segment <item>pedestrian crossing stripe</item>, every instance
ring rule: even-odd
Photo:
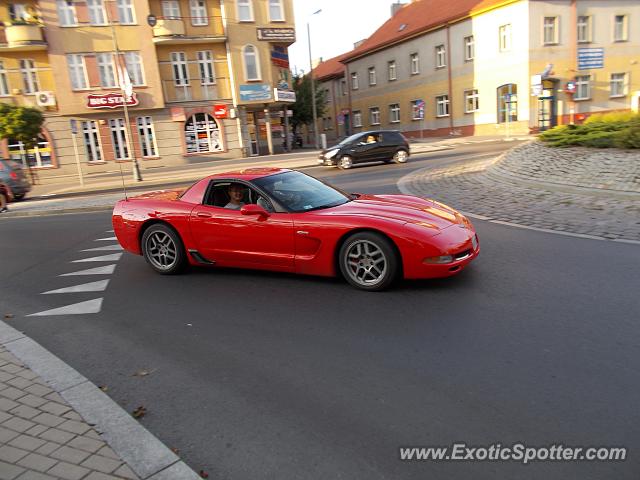
[[[49,316],[72,315],[92,314],[99,313],[101,309],[103,298],[94,299],[86,301],[68,305],[61,307],[36,313],[28,315],[29,317],[36,316]]]
[[[107,262],[118,261],[121,257],[123,253],[114,253],[116,254],[102,255],[104,256],[93,257],[77,260],[72,261],[71,263],[94,262]]]
[[[103,251],[121,251],[124,249],[118,244],[115,244],[111,245],[106,245],[98,247],[87,249],[81,250],[81,252]]]
[[[70,293],[93,292],[103,291],[108,287],[109,279],[103,280],[81,284],[63,288],[47,291],[41,294],[55,294]]]
[[[74,272],[58,275],[61,276],[71,276],[92,275],[108,275],[113,274],[115,270],[116,264],[111,264],[113,265],[102,266]]]

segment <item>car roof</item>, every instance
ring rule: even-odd
[[[372,134],[389,133],[399,133],[399,130],[374,130],[370,131],[365,131],[360,133],[364,135],[368,134]]]
[[[235,179],[247,181],[250,181],[255,179],[272,175],[291,171],[290,169],[267,167],[253,167],[244,169],[218,173],[206,177],[207,180],[220,179]]]

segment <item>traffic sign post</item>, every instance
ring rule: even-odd
[[[420,138],[423,139],[424,125],[424,119],[425,101],[421,99],[417,100],[416,99],[415,107],[416,105],[419,121],[420,119]]]
[[[76,137],[78,130],[77,120],[71,118],[70,123],[72,138],[72,142],[78,173],[80,186],[84,186],[83,174],[82,172],[79,154]]]

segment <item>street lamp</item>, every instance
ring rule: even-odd
[[[313,124],[314,138],[315,148],[318,149],[319,147],[319,138],[317,128],[317,114],[315,89],[315,85],[313,73],[313,69],[312,52],[311,45],[310,24],[307,20],[308,47],[309,55],[309,60],[310,70],[309,70],[311,89],[312,112],[313,118]],[[321,8],[310,15],[310,17],[317,14],[321,13]]]

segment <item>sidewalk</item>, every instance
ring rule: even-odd
[[[0,480],[194,480],[201,478],[183,463],[178,457],[91,382],[36,343],[0,320]]]

